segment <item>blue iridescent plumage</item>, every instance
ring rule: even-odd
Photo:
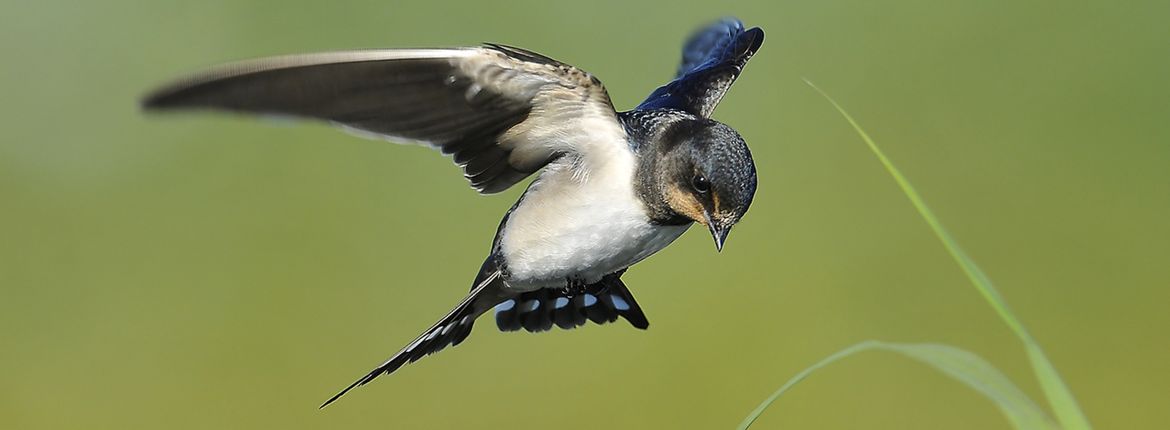
[[[694,33],[684,46],[682,60],[674,80],[655,90],[636,110],[675,109],[703,117],[710,117],[712,111],[741,72],[743,67],[760,47],[764,38],[763,32],[758,26],[747,30],[739,19],[725,18]]]

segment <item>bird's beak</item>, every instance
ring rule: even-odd
[[[731,223],[726,223],[721,220],[713,220],[709,214],[707,214],[707,225],[713,237],[717,251],[721,251],[724,245],[726,239],[732,227]]]

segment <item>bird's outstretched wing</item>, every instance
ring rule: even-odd
[[[625,135],[602,83],[586,72],[535,53],[516,48],[491,44],[480,47],[447,49],[395,49],[337,52],[267,58],[225,65],[164,86],[145,97],[141,104],[149,111],[194,108],[281,115],[324,120],[365,135],[371,134],[398,142],[423,143],[451,156],[477,191],[487,194],[503,191],[539,169],[559,154],[588,153],[590,145],[625,144]]]
[[[654,91],[636,110],[667,108],[679,109],[703,117],[710,117],[712,112],[739,75],[746,64],[763,43],[764,32],[758,27],[745,30],[743,23],[737,19],[726,18],[695,32],[684,46],[682,60],[674,80]]]

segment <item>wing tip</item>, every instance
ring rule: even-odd
[[[746,41],[746,49],[745,53],[750,56],[755,54],[759,49],[761,47],[765,37],[764,31],[759,27],[753,27],[745,31],[740,37],[740,39]]]
[[[183,93],[191,86],[181,81],[157,87],[143,95],[138,101],[138,106],[141,111],[157,111],[188,106],[183,101]]]
[[[157,91],[157,90],[146,94],[138,100],[138,109],[145,112],[161,110],[169,106],[167,102],[169,93],[164,91]]]

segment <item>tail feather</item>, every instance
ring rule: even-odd
[[[649,324],[644,314],[628,289],[617,274],[587,286],[583,290],[575,291],[570,289],[562,290],[542,289],[524,293],[500,303],[496,308],[496,320],[498,328],[502,331],[517,331],[521,329],[531,332],[549,331],[554,324],[563,329],[571,329],[584,325],[586,321],[602,324],[616,321],[620,317],[625,319],[636,328],[645,329]]]
[[[493,272],[477,284],[475,288],[449,313],[383,363],[323,403],[320,407],[324,408],[354,388],[365,384],[384,374],[392,373],[405,364],[414,362],[423,357],[437,352],[449,345],[458,345],[470,334],[475,319],[484,312],[499,302],[498,285],[499,272]]]
[[[620,278],[621,272],[610,275],[598,282],[577,290],[569,289],[562,290],[544,289],[517,294],[503,290],[499,271],[486,263],[471,292],[449,313],[380,365],[342,390],[322,404],[321,409],[334,402],[354,388],[364,385],[384,374],[392,373],[407,363],[411,363],[447,347],[460,344],[471,332],[475,318],[495,306],[497,325],[503,331],[516,331],[522,329],[532,332],[548,331],[555,325],[563,329],[579,327],[589,321],[601,325],[623,318],[636,328],[646,329],[649,323],[633,296]]]

